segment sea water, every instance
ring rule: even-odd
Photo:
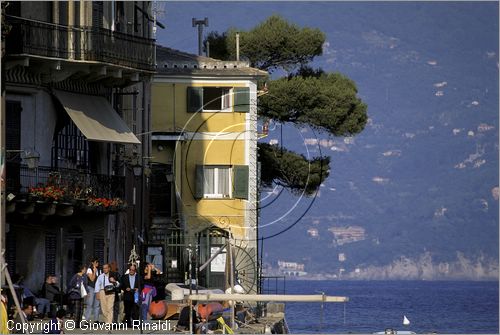
[[[372,333],[390,328],[411,331],[418,333],[445,333],[462,334],[466,333],[499,334],[499,282],[431,281],[320,281],[286,280],[286,294],[320,294],[324,292],[329,295],[350,297],[348,303],[325,303],[322,312],[321,303],[286,303],[286,319],[292,333]],[[410,326],[402,326],[404,314],[410,321]]]

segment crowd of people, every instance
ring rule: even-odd
[[[65,333],[63,327],[65,318],[72,318],[77,328],[81,322],[107,324],[125,323],[128,327],[132,327],[138,321],[144,322],[151,318],[150,311],[150,306],[154,301],[165,299],[164,284],[161,280],[161,273],[154,264],[146,263],[139,275],[136,264],[129,264],[125,273],[120,276],[116,262],[107,263],[100,266],[98,258],[93,258],[88,265],[79,266],[76,273],[70,278],[65,293],[58,284],[58,278],[54,275],[47,275],[39,292],[35,294],[28,288],[24,286],[23,277],[18,275],[13,277],[14,286],[20,294],[21,312],[12,317],[14,324],[23,324],[23,319],[28,321],[38,318],[50,318],[50,325],[44,333],[57,334]],[[192,306],[186,306],[181,310],[177,324],[178,329],[189,330],[191,319],[193,333],[209,333],[216,328],[224,310],[228,309],[227,303],[217,302],[198,304],[192,300]],[[10,333],[22,333],[22,327],[14,327]],[[5,304],[6,291],[2,291],[2,297]],[[235,316],[240,315],[239,311],[235,308]]]
[[[35,294],[28,288],[24,286],[23,277],[18,275],[13,276],[14,287],[20,293],[21,313],[17,313],[14,319],[14,323],[22,323],[21,314],[24,314],[24,320],[50,318],[54,326],[48,330],[61,333],[62,320],[67,317],[72,318],[78,327],[81,321],[99,323],[113,323],[122,322],[131,327],[134,320],[146,321],[149,317],[149,307],[154,300],[165,299],[164,295],[158,294],[161,290],[161,271],[156,268],[154,264],[146,263],[140,275],[135,264],[129,264],[125,273],[120,276],[116,262],[107,263],[100,266],[98,258],[93,258],[88,265],[82,265],[78,267],[78,271],[70,278],[65,292],[59,287],[57,276],[48,274],[39,292]],[[4,299],[7,297],[3,291]]]

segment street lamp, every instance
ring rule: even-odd
[[[137,164],[133,166],[132,167],[134,176],[136,177],[140,177],[142,173],[142,166],[138,164]]]
[[[38,166],[40,158],[40,154],[35,150],[29,150],[29,149],[24,151],[24,158],[27,164],[29,169],[34,169],[38,168]]]

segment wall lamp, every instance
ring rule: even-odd
[[[39,163],[40,159],[40,154],[35,150],[29,150],[29,149],[23,151],[22,157],[26,162],[28,166],[29,169],[34,169],[38,168]]]

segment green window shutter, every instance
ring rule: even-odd
[[[233,166],[233,183],[234,187],[233,192],[233,197],[239,199],[248,199],[249,179],[249,170],[248,166],[240,166],[236,165],[238,166]]]
[[[237,87],[233,89],[234,97],[234,112],[243,112],[248,113],[250,109],[250,92],[248,87]]]
[[[196,174],[195,187],[194,198],[197,199],[202,199],[204,195],[204,166],[202,165],[196,165]]]
[[[192,113],[197,112],[202,110],[203,102],[203,88],[201,87],[188,87],[187,90],[187,111]]]

